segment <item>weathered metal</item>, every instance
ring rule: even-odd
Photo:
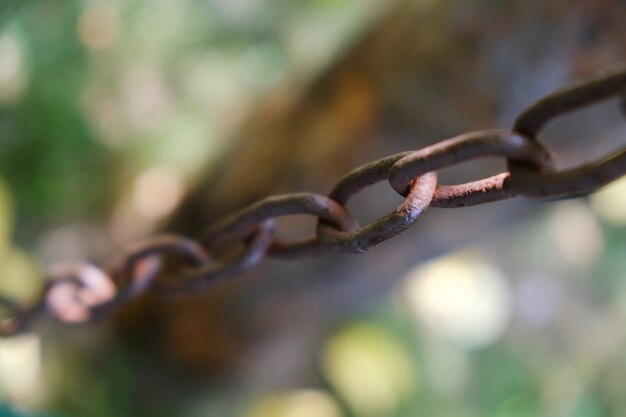
[[[503,156],[522,165],[530,167],[540,173],[551,172],[555,170],[554,160],[551,152],[539,143],[518,134],[502,130],[487,130],[463,134],[408,154],[396,162],[389,171],[389,184],[399,193],[404,195],[410,182],[417,176],[476,158],[487,156]],[[459,185],[438,185],[431,206],[451,208],[485,203],[512,197],[516,195],[515,191],[505,186],[506,175],[499,174],[490,178]]]
[[[535,198],[562,198],[585,195],[626,174],[626,149],[622,149],[599,160],[566,170],[553,172],[542,172],[509,158],[510,187],[522,195]],[[558,90],[544,97],[520,113],[513,126],[513,131],[530,139],[536,141],[541,129],[554,119],[558,117],[612,98],[618,98],[623,110],[626,90],[626,66],[619,65],[602,72],[586,80]]]
[[[520,195],[536,198],[563,198],[588,194],[626,174],[626,148],[600,160],[562,171],[556,170],[552,150],[536,141],[541,129],[554,118],[611,98],[618,98],[623,111],[626,100],[626,67],[620,66],[546,96],[522,112],[515,122],[512,131],[490,130],[467,133],[418,150],[405,152],[383,158],[354,169],[342,178],[327,196],[310,193],[299,193],[269,197],[251,205],[217,222],[199,240],[173,235],[156,236],[134,246],[111,268],[99,268],[86,262],[65,262],[51,268],[48,275],[49,279],[36,303],[26,307],[0,295],[0,336],[8,337],[28,330],[36,317],[47,314],[67,323],[89,322],[118,305],[147,292],[171,294],[203,291],[215,283],[240,275],[259,264],[267,256],[288,258],[317,255],[329,252],[360,253],[408,229],[428,207],[458,207],[481,204]],[[351,197],[366,187],[385,180],[406,199],[398,208],[369,225],[359,228],[346,205]],[[506,158],[510,170],[485,179],[457,185],[437,185],[437,170],[483,156],[497,156]],[[294,214],[314,215],[318,220],[315,236],[302,241],[286,242],[274,237],[275,218]],[[243,247],[233,255],[224,257],[220,255],[233,245]],[[171,259],[172,270],[165,269]]]

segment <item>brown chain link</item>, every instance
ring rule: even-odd
[[[198,241],[177,235],[164,235],[151,238],[132,247],[115,267],[105,270],[85,262],[65,262],[51,268],[38,301],[28,308],[0,295],[0,336],[8,337],[28,330],[36,317],[47,314],[67,323],[89,322],[120,304],[148,292],[165,293],[191,293],[204,290],[214,283],[240,275],[259,264],[266,256],[292,258],[335,252],[360,253],[404,231],[411,226],[429,206],[450,208],[476,205],[522,195],[527,197],[552,199],[585,195],[626,174],[626,148],[597,161],[562,171],[556,169],[552,151],[537,141],[541,129],[554,118],[611,98],[619,98],[622,111],[626,111],[626,67],[620,66],[546,96],[522,112],[515,122],[512,131],[490,130],[467,133],[418,150],[388,156],[355,169],[342,178],[327,196],[310,193],[300,193],[268,197],[219,221]],[[405,199],[396,210],[360,229],[346,206],[351,197],[366,187],[385,180]],[[437,170],[483,156],[499,156],[507,159],[509,171],[481,180],[458,185],[437,185]],[[307,240],[284,243],[273,236],[276,217],[306,213],[318,219],[315,235]],[[164,272],[169,259],[177,270]],[[235,256],[215,256],[235,250]],[[237,252],[236,245],[244,248]]]

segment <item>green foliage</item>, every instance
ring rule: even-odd
[[[41,2],[18,8],[10,17],[0,34],[16,39],[21,49],[23,70],[27,79],[27,86],[19,99],[0,105],[0,172],[8,182],[19,209],[20,232],[25,232],[27,227],[37,228],[52,221],[67,220],[75,216],[84,216],[104,206],[111,197],[112,155],[98,142],[88,127],[80,108],[81,94],[84,85],[87,61],[85,52],[73,34],[79,5],[74,2]],[[26,30],[35,27],[39,30]]]

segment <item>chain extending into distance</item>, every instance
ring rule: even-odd
[[[619,66],[545,96],[519,115],[511,131],[487,130],[463,134],[416,151],[409,151],[386,157],[354,169],[342,178],[327,196],[310,193],[300,193],[268,197],[219,221],[198,241],[175,235],[156,236],[129,249],[123,261],[112,268],[102,269],[82,261],[65,262],[50,268],[48,278],[35,305],[25,307],[14,301],[0,296],[0,336],[8,337],[28,330],[36,317],[47,314],[65,323],[85,323],[105,314],[118,305],[147,292],[184,294],[202,291],[218,282],[235,277],[256,266],[266,257],[296,258],[333,252],[360,253],[407,230],[429,206],[451,208],[482,204],[520,195],[533,198],[552,199],[585,195],[626,174],[626,147],[600,160],[562,171],[556,170],[552,151],[536,140],[543,127],[557,117],[611,98],[619,98],[622,109],[626,113],[626,66]],[[350,198],[364,188],[385,180],[406,199],[394,211],[367,226],[359,227],[346,207]],[[499,156],[507,159],[508,171],[485,179],[458,185],[437,184],[437,171],[454,164],[485,156]],[[315,236],[303,241],[283,242],[273,236],[276,217],[306,213],[318,219]],[[217,257],[213,254],[235,251],[235,256]],[[174,265],[175,271],[165,270],[166,265]]]

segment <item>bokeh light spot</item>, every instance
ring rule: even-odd
[[[603,188],[599,191],[591,195],[590,200],[592,208],[603,220],[616,226],[622,226],[626,225],[626,176]]]
[[[10,103],[19,98],[26,88],[27,82],[27,76],[24,65],[23,52],[16,38],[9,34],[0,35],[0,103]]]
[[[0,293],[14,297],[20,300],[32,300],[39,294],[41,283],[42,272],[33,258],[24,252],[16,248],[12,248],[4,253],[0,256]]]
[[[491,344],[498,340],[505,330],[509,322],[511,312],[510,291],[506,278],[494,267],[484,262],[471,258],[452,255],[429,262],[410,271],[407,277],[406,292],[409,304],[418,319],[431,331],[459,344],[467,348],[480,348]]]
[[[118,9],[113,5],[109,3],[98,2],[92,4],[85,9],[81,15],[78,22],[78,36],[82,43],[88,48],[94,50],[102,50],[111,46],[118,37],[120,29],[120,22]]]
[[[133,204],[135,208],[141,215],[150,220],[157,220],[169,214],[176,208],[180,201],[183,193],[183,186],[180,179],[172,172],[162,167],[156,167],[143,172],[136,180],[133,193]]]
[[[3,396],[13,401],[17,401],[21,404],[26,405],[35,403],[39,401],[41,394],[40,378],[41,364],[41,349],[39,336],[34,334],[24,334],[13,338],[0,340],[0,384]]]
[[[377,416],[392,415],[407,397],[416,392],[416,367],[406,349],[385,329],[372,324],[355,324],[331,337],[323,351],[322,363],[324,374],[349,405],[359,416]]]
[[[588,206],[581,202],[575,201],[560,202],[553,208],[550,223],[550,227],[551,233],[563,258],[573,265],[582,267],[587,266],[594,262],[602,252],[604,247],[604,239],[602,231],[595,216]]]
[[[156,131],[163,127],[169,119],[173,110],[172,95],[161,72],[156,67],[140,64],[129,66],[123,76],[120,85],[120,100],[126,117],[132,126],[141,131]]]
[[[248,409],[244,415],[246,417],[341,417],[342,414],[335,400],[328,394],[321,391],[313,390],[297,390],[287,392],[271,394],[259,399]]]

